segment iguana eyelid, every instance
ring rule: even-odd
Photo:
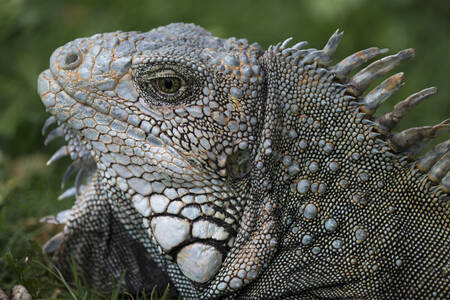
[[[178,74],[178,73],[171,69],[162,69],[150,74],[149,75],[149,79],[157,79],[167,77],[174,77],[184,80],[183,77]]]

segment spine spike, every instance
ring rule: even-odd
[[[67,146],[63,146],[56,152],[53,155],[47,162],[47,166],[48,166],[55,161],[65,156],[69,155],[69,151]]]
[[[87,173],[87,169],[85,168],[81,168],[77,174],[75,180],[76,195],[80,195],[81,187],[82,186],[81,182],[84,177],[86,174]]]
[[[423,172],[428,172],[439,159],[446,153],[450,151],[450,140],[441,143],[437,145],[423,156],[416,164],[417,168]]]
[[[339,44],[339,43],[343,36],[343,32],[339,33],[339,29],[335,31],[335,32],[330,38],[327,43],[322,50],[318,60],[320,63],[326,65],[330,63],[335,52]]]
[[[56,222],[56,217],[52,215],[51,215],[43,217],[39,221],[40,223],[49,224],[58,224],[57,220]]]
[[[308,42],[304,41],[302,41],[297,43],[291,48],[293,48],[297,50],[299,50],[308,44]]]
[[[450,132],[450,118],[437,125],[433,126],[428,126],[411,128],[398,133],[394,134],[389,141],[394,150],[398,152],[406,151],[414,156],[422,151],[429,141],[437,136],[442,133]]]
[[[441,186],[442,190],[446,193],[450,193],[450,172],[449,172],[442,178],[440,186]]]
[[[43,252],[47,254],[52,254],[56,252],[63,242],[64,240],[64,233],[62,232],[60,232],[54,236],[44,244],[43,248]]]
[[[450,154],[448,151],[431,169],[428,173],[428,178],[429,176],[430,180],[436,183],[440,183],[441,181],[447,174],[450,170]]]
[[[309,51],[309,53],[302,59],[301,63],[302,65],[311,63],[317,59],[320,56],[322,51],[320,50],[311,50],[313,51]]]
[[[60,211],[55,217],[59,224],[65,224],[67,221],[69,217],[72,212],[71,208],[66,210]]]
[[[65,185],[68,180],[72,174],[74,174],[77,169],[78,169],[78,165],[74,162],[72,162],[67,168],[63,176],[63,178],[61,184],[61,188],[64,188]]]
[[[400,72],[390,77],[384,81],[370,92],[362,99],[361,104],[361,110],[366,113],[371,115],[374,114],[380,105],[400,88],[404,85],[404,73]]]
[[[280,49],[281,43],[278,43],[274,46],[273,47],[272,51],[275,53],[279,51]]]
[[[69,216],[72,211],[71,209],[70,209],[59,212],[56,216],[52,216],[52,215],[41,218],[40,221],[41,223],[54,224],[64,224],[66,223]]]
[[[347,57],[333,67],[332,66],[332,71],[335,73],[337,78],[343,82],[346,82],[349,75],[353,70],[364,64],[373,58],[379,55],[387,53],[390,50],[386,49],[380,49],[373,47],[355,53]]]
[[[50,132],[44,142],[45,147],[46,146],[51,142],[57,138],[60,137],[64,136],[64,130],[60,127],[58,127],[56,128]]]
[[[302,58],[309,54],[311,52],[308,50],[299,50],[292,55],[293,58],[292,63],[293,65],[297,65],[298,62],[300,58]]]
[[[41,131],[42,135],[45,135],[46,132],[49,126],[50,126],[56,122],[56,117],[52,116],[50,116],[45,122],[43,126]]]
[[[348,90],[357,96],[361,95],[373,81],[391,71],[395,67],[402,61],[414,57],[416,51],[412,48],[403,50],[394,55],[388,56],[376,61],[356,74],[349,82],[350,88]]]
[[[281,51],[282,55],[286,57],[289,56],[296,51],[295,49],[291,48],[286,48],[288,49],[284,49]]]
[[[72,187],[68,189],[61,194],[61,195],[56,199],[61,200],[72,197],[76,195],[76,187]]]
[[[379,125],[387,131],[392,130],[406,113],[415,106],[424,100],[437,93],[437,87],[430,87],[419,92],[411,95],[404,100],[395,105],[392,111],[387,113],[380,117],[376,120]]]
[[[288,44],[292,41],[292,39],[294,38],[290,37],[288,38],[281,44],[280,49],[281,50],[286,49]]]

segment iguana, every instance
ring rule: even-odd
[[[51,157],[48,164],[68,154],[73,161],[63,178],[63,184],[78,170],[74,186],[59,198],[75,196],[75,206],[43,221],[65,224],[65,228],[44,246],[63,270],[69,271],[73,259],[92,286],[107,292],[124,276],[123,287],[133,293],[172,283],[178,294],[187,299],[321,299],[325,298],[390,299],[449,298],[449,246],[450,140],[442,142],[421,157],[417,157],[429,140],[450,129],[450,118],[435,126],[412,128],[394,134],[392,130],[409,109],[436,92],[436,88],[425,89],[398,103],[390,113],[374,116],[378,107],[404,84],[403,72],[393,75],[365,94],[374,81],[389,72],[401,62],[414,56],[414,49],[407,49],[376,61],[359,71],[353,72],[377,56],[386,53],[386,49],[370,48],[357,52],[334,65],[330,63],[343,33],[336,31],[322,49],[305,49],[306,41],[290,46],[291,38],[264,50],[257,44],[234,38],[220,39],[196,25],[176,23],[146,32],[113,32],[77,39],[55,50],[50,59],[50,68],[41,73],[38,80],[38,91],[47,111],[52,115],[45,123],[43,131],[56,122],[57,127],[48,134],[45,144],[59,136],[69,142]]]

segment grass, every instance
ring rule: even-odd
[[[50,258],[43,254],[40,246],[34,241],[29,241],[24,244],[22,256],[18,257],[14,255],[11,251],[7,251],[0,259],[0,266],[3,271],[1,275],[9,281],[9,285],[5,288],[5,292],[11,291],[12,286],[18,284],[25,286],[34,299],[61,299],[84,300],[96,299],[107,300],[126,299],[147,300],[164,300],[168,298],[169,286],[167,286],[163,294],[159,295],[155,289],[149,293],[143,292],[137,295],[133,295],[127,292],[121,291],[122,282],[125,274],[123,274],[113,290],[110,294],[103,294],[95,290],[90,288],[86,281],[75,265],[74,260],[72,260],[72,272],[73,282],[69,283],[64,277],[58,268],[52,262]]]

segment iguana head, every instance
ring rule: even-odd
[[[95,169],[103,179],[105,189],[113,199],[128,199],[136,211],[142,215],[142,221],[149,234],[164,253],[172,256],[184,274],[194,282],[205,283],[215,275],[235,240],[247,198],[245,175],[251,170],[250,158],[254,149],[263,107],[261,103],[264,91],[262,86],[263,74],[257,60],[262,52],[257,44],[249,45],[246,40],[219,39],[197,26],[174,24],[145,33],[131,32],[117,32],[98,35],[70,42],[54,51],[50,60],[50,68],[39,76],[39,92],[46,108],[56,119],[59,125],[58,129],[70,143],[56,155],[69,154],[80,169]]]

